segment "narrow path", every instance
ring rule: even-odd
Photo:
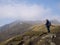
[[[44,40],[46,44],[44,45],[57,45],[52,41],[54,37],[55,39],[56,35],[54,34],[50,34],[52,33],[48,34],[44,36],[41,37],[40,42],[43,40],[43,42]],[[38,42],[39,42],[39,41],[38,40]],[[50,44],[47,44],[48,43]]]
[[[23,39],[18,45],[23,45],[24,43]]]
[[[37,43],[41,38],[42,37],[46,35],[48,33],[44,33],[40,35],[39,36],[34,38],[32,42],[32,45],[36,45]]]

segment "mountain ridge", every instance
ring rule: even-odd
[[[50,35],[50,34],[47,33],[47,30],[46,30],[44,25],[35,25],[33,26],[29,29],[30,30],[21,35],[16,36],[13,38],[7,40],[7,42],[5,41],[5,44],[8,45],[8,44],[18,45],[21,44],[22,45],[21,43],[25,44],[25,45],[29,45],[30,43],[32,43],[31,45],[33,44],[34,45],[36,44],[36,45],[40,45],[40,44],[43,45],[43,43],[45,44],[45,42],[49,44],[49,42],[44,41],[47,40],[46,38],[45,38],[42,40],[43,42],[40,42],[42,37],[41,36],[43,36],[44,37],[44,34],[45,36]],[[57,35],[58,32],[60,32],[60,28],[59,28],[60,26],[55,26],[55,27],[53,27],[51,26],[51,36],[54,34],[55,35],[56,34]],[[53,40],[57,45],[55,38]],[[48,40],[51,40],[50,37],[47,37],[48,38]],[[35,39],[37,42],[35,43]],[[55,37],[58,38],[59,36],[58,37]],[[16,43],[15,41],[17,41]],[[38,40],[38,39],[40,39]],[[58,42],[58,40],[57,41]],[[20,41],[22,41],[20,42]],[[60,34],[60,33],[59,34]],[[40,40],[40,41],[39,40]],[[30,42],[31,41],[31,42]],[[24,43],[23,42],[24,42]],[[47,45],[47,44],[46,45]]]

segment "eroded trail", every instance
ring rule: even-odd
[[[41,38],[38,42],[37,44],[40,45],[38,44],[43,45],[56,45],[53,41],[54,38],[56,38],[56,35],[54,34],[50,34],[52,33],[45,35],[41,37]]]
[[[56,37],[56,34],[46,33],[42,33],[44,34],[40,34],[39,36],[31,36],[33,37],[28,36],[24,36],[22,40],[18,40],[14,41],[8,43],[7,45],[55,45],[57,44],[53,41]],[[16,44],[14,44],[15,42]],[[17,43],[17,42],[18,42],[19,43]]]
[[[43,36],[47,34],[48,33],[44,33],[38,36],[34,36],[36,37],[32,38],[33,40],[32,41],[32,45],[37,45],[37,43]]]

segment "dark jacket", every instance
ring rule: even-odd
[[[51,25],[51,22],[48,20],[47,20],[45,25],[48,27],[52,26]]]

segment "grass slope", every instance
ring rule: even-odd
[[[42,45],[39,43],[40,37],[41,39],[42,35],[46,35],[47,34],[47,30],[45,26],[46,25],[35,25],[31,27],[28,29],[30,30],[21,35],[18,35],[7,40],[1,43],[0,44],[1,45],[24,45],[22,44],[27,45]],[[56,26],[51,26],[51,33],[57,34],[56,33],[60,32],[60,26],[54,25]],[[43,40],[43,42],[44,42],[44,41]]]

